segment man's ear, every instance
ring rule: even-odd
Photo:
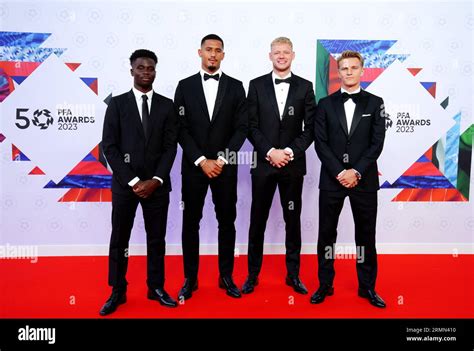
[[[361,76],[365,75],[364,74],[364,68],[362,68],[361,73],[360,77]]]
[[[130,69],[130,73],[132,77],[133,75],[133,69]]]

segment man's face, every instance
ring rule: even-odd
[[[341,81],[343,87],[346,88],[356,87],[360,85],[360,81],[364,71],[361,63],[358,58],[344,58],[339,63],[338,74]]]
[[[289,44],[279,43],[275,43],[277,44],[272,45],[269,55],[270,60],[272,61],[274,70],[279,71],[286,71],[291,69],[291,64],[295,56],[295,54]]]
[[[156,65],[153,59],[147,58],[137,58],[132,64],[131,74],[134,78],[134,86],[146,90],[150,89],[155,79],[156,73],[155,69]]]
[[[218,40],[206,40],[198,51],[199,56],[201,57],[202,63],[202,68],[206,71],[210,73],[217,71],[220,67],[221,62],[224,58],[225,54],[223,50],[222,43]]]

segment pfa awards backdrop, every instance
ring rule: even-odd
[[[264,2],[260,3],[82,2],[23,2],[5,1],[0,4],[0,77],[1,227],[0,245],[35,245],[45,255],[106,254],[110,233],[111,173],[99,149],[105,109],[110,97],[131,89],[128,56],[137,48],[147,48],[156,52],[159,58],[154,90],[172,99],[177,81],[199,71],[200,62],[197,52],[202,36],[215,32],[224,38],[226,56],[222,66],[224,72],[241,80],[247,88],[249,80],[272,70],[268,55],[270,42],[279,35],[292,38],[296,55],[292,71],[314,82],[317,100],[339,89],[335,59],[345,49],[359,50],[366,57],[362,87],[384,98],[388,115],[386,143],[379,164],[382,188],[379,193],[378,242],[380,252],[472,252],[473,215],[471,193],[472,183],[473,15],[470,1],[446,4],[424,2],[394,3]],[[304,185],[302,221],[304,252],[314,254],[317,237],[319,161],[312,146],[307,150],[308,170]],[[237,235],[238,249],[246,253],[251,195],[249,164],[242,164],[239,169]],[[169,253],[180,253],[181,232],[180,189],[180,149],[172,173],[173,190],[171,197],[167,239]],[[284,225],[279,199],[275,196],[266,236],[267,252],[284,252]],[[208,197],[201,226],[202,252],[216,252],[217,232],[213,204]],[[345,207],[340,221],[338,242],[353,243],[353,225],[350,209]],[[144,253],[145,234],[140,209],[132,235],[132,249]],[[250,153],[251,147],[247,141],[242,150]]]

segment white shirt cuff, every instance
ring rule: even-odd
[[[270,161],[270,160],[269,156],[272,151],[276,149],[273,147],[267,152],[266,156],[266,160],[269,161]]]
[[[228,162],[224,157],[220,156],[218,156],[218,159],[222,160],[227,166]]]
[[[275,150],[275,148],[273,147],[267,152],[266,156],[268,157],[273,150]]]
[[[160,177],[156,176],[155,176],[152,178],[155,179],[161,182],[161,186],[164,182]]]
[[[207,158],[204,156],[199,157],[195,162],[194,161],[195,166],[199,166],[200,162],[201,162]]]
[[[139,177],[136,177],[132,179],[128,184],[128,185],[132,187],[137,183],[140,181]]]
[[[288,147],[287,147],[283,150],[285,151],[289,153],[290,153],[290,160],[294,160],[294,154],[292,149]]]

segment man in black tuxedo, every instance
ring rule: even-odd
[[[319,289],[311,296],[311,303],[322,303],[326,296],[334,294],[333,283],[335,274],[334,263],[338,220],[345,198],[349,197],[355,224],[355,235],[358,257],[356,265],[359,285],[359,296],[366,298],[376,307],[385,307],[385,303],[375,291],[375,284],[377,272],[377,256],[375,243],[377,206],[377,191],[379,187],[377,160],[382,151],[385,134],[385,115],[382,98],[360,89],[360,80],[363,73],[363,58],[358,52],[346,51],[338,59],[338,73],[341,80],[341,89],[319,101],[314,126],[316,151],[322,163],[320,177],[318,257],[318,267]]]
[[[234,254],[236,235],[235,227],[237,194],[237,164],[230,164],[225,155],[232,155],[237,153],[245,140],[248,129],[247,107],[244,88],[241,82],[223,73],[219,67],[224,57],[224,44],[222,39],[213,33],[203,38],[198,53],[201,58],[201,72],[180,81],[175,92],[175,104],[180,122],[179,142],[183,150],[182,165],[182,199],[184,208],[183,215],[182,241],[185,282],[178,295],[179,300],[189,299],[198,286],[199,246],[199,228],[207,191],[210,186],[218,224],[218,236],[219,286],[226,290],[227,295],[236,298],[242,297],[233,280]]]
[[[295,56],[292,43],[289,38],[279,37],[272,42],[269,57],[273,65],[273,71],[250,82],[248,96],[250,129],[249,140],[253,144],[257,159],[257,166],[251,170],[252,178],[252,198],[248,253],[248,276],[241,291],[247,294],[254,291],[262,265],[264,246],[264,234],[275,190],[278,185],[284,218],[286,225],[286,265],[287,271],[286,284],[292,287],[297,293],[306,294],[307,290],[299,277],[301,242],[301,225],[300,220],[302,201],[303,178],[306,173],[306,164],[305,151],[313,141],[313,120],[316,106],[312,83],[292,73],[291,64]]]
[[[131,73],[134,79],[134,85],[131,91],[112,98],[106,112],[103,130],[102,145],[106,159],[113,171],[112,186],[112,230],[109,253],[109,285],[113,287],[112,294],[100,311],[100,315],[106,315],[115,311],[119,305],[126,302],[126,274],[128,262],[128,246],[135,215],[138,204],[142,205],[147,241],[147,274],[148,298],[156,300],[166,307],[176,307],[177,303],[164,290],[164,271],[165,239],[169,199],[171,184],[169,175],[176,155],[179,126],[172,100],[154,92],[152,87],[155,77],[157,58],[153,52],[142,49],[134,52],[130,57]]]

